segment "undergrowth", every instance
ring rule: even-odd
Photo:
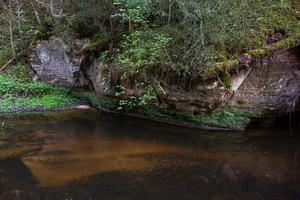
[[[45,84],[40,82],[33,82],[26,79],[17,79],[17,77],[9,76],[9,73],[0,75],[0,112],[28,111],[37,111],[59,109],[67,106],[71,106],[78,101],[73,97],[71,95],[70,91],[50,85]]]

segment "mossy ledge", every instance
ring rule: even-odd
[[[300,44],[300,36],[298,37],[292,37],[286,38],[273,44],[266,45],[261,48],[251,50],[241,56],[249,56],[251,61],[253,62],[263,58],[264,57],[268,56],[285,49],[291,48]],[[230,73],[232,71],[239,68],[242,64],[237,57],[233,59],[229,59],[225,61],[216,63],[211,66],[206,68],[200,72],[200,76],[203,80],[207,80],[212,79],[216,77],[221,74],[228,72]]]
[[[197,128],[211,130],[215,130],[232,131],[230,130],[244,131],[245,129],[253,119],[260,117],[260,113],[243,109],[231,108],[220,108],[210,113],[195,114],[187,112],[174,109],[162,109],[154,105],[149,104],[143,107],[139,107],[133,110],[127,111],[122,111],[118,110],[118,99],[105,96],[101,95],[97,95],[93,92],[86,92],[82,93],[77,93],[76,95],[80,100],[84,102],[89,103],[95,108],[99,109],[106,112],[119,113],[127,115],[151,120],[178,126],[182,126],[192,128]]]

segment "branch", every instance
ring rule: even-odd
[[[0,73],[4,71],[9,65],[10,67],[10,65],[15,59],[16,58],[11,58],[6,64],[1,67],[0,72]]]

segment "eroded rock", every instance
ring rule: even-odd
[[[32,68],[34,69],[38,77],[44,82],[60,86],[67,87],[75,87],[79,86],[80,68],[83,55],[79,53],[81,48],[86,44],[89,43],[89,39],[80,40],[76,40],[71,44],[66,44],[62,39],[58,38],[52,38],[48,41],[43,41],[38,44],[36,48],[31,55],[31,59],[30,60]]]
[[[289,111],[290,107],[294,106],[298,100],[300,93],[300,46],[274,54],[273,56],[264,58],[261,62],[252,67],[252,70],[239,88],[232,99],[229,103],[230,106],[253,110],[254,109],[263,112],[275,111],[282,112]]]

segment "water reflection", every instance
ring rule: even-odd
[[[0,199],[56,199],[114,199],[118,200],[133,199],[176,199],[180,200],[185,199],[300,199],[300,178],[299,137],[290,137],[288,129],[256,129],[250,130],[246,133],[218,133],[173,127],[152,122],[127,117],[115,116],[88,111],[82,111],[38,116],[25,116],[3,119],[6,124],[0,132],[0,139],[5,145],[0,148]],[[10,151],[15,152],[9,156],[14,158],[6,158]]]

